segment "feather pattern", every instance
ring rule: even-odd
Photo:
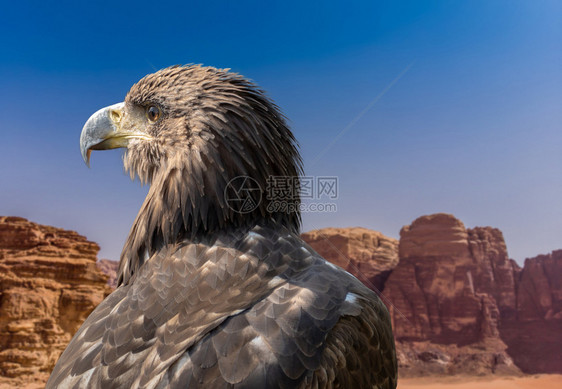
[[[143,265],[131,283],[120,287],[93,312],[75,336],[54,370],[47,387],[108,387],[168,388],[193,387],[344,387],[394,387],[396,378],[396,364],[388,313],[376,295],[348,273],[327,263],[294,233],[277,223],[257,227],[242,234],[237,232],[221,235],[215,240],[182,243],[162,250]]]
[[[137,143],[129,147],[124,159],[125,168],[144,182],[152,183],[148,195],[134,223],[121,255],[118,283],[126,283],[143,263],[144,251],[153,254],[171,239],[192,238],[198,235],[213,233],[229,226],[248,227],[265,218],[273,218],[295,231],[300,228],[300,213],[268,213],[268,199],[264,198],[251,214],[240,214],[228,207],[224,198],[225,189],[231,180],[243,176],[250,177],[265,191],[269,176],[298,177],[303,170],[295,139],[276,105],[254,84],[239,75],[224,70],[198,66],[168,68],[145,77],[131,88],[126,99],[126,105],[144,106],[151,104],[161,105],[165,115],[160,126],[152,130],[156,140],[149,143]]]
[[[298,177],[302,170],[296,142],[277,107],[250,81],[226,70],[196,66],[175,66],[147,76],[133,86],[126,97],[124,118],[156,104],[162,112],[162,119],[143,128],[150,140],[130,143],[124,158],[125,169],[151,186],[131,229],[121,256],[118,288],[95,309],[75,335],[57,363],[46,388],[396,388],[397,366],[389,313],[377,296],[347,272],[328,263],[299,238],[300,212],[268,212],[269,199],[265,198],[249,213],[238,213],[227,205],[224,195],[229,180],[241,176],[250,177],[264,190],[270,176]]]

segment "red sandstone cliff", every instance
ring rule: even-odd
[[[501,231],[489,227],[466,229],[462,222],[447,214],[436,214],[421,217],[402,229],[399,250],[400,260],[386,282],[383,292],[389,302],[388,306],[393,320],[395,337],[399,345],[399,358],[402,375],[441,374],[466,373],[470,374],[503,373],[515,373],[519,370],[506,352],[507,347],[499,336],[499,323],[502,316],[514,316],[516,309],[516,300],[514,270],[517,266],[509,259]]]
[[[558,250],[546,255],[541,255],[525,260],[524,267],[518,276],[517,295],[517,320],[503,320],[500,329],[501,337],[508,346],[508,351],[517,365],[526,373],[562,373],[562,250]]]
[[[303,239],[328,260],[346,269],[375,290],[382,291],[382,297],[391,312],[397,344],[401,375],[519,373],[562,373],[562,256],[562,250],[526,260],[523,270],[509,258],[501,230],[489,227],[466,228],[461,221],[449,214],[436,214],[421,217],[402,229],[400,243],[377,232],[359,228],[336,229],[330,228],[302,234]]]
[[[398,262],[398,241],[388,237],[378,232],[362,228],[324,228],[326,229],[315,230],[302,234],[302,238],[315,250],[326,259],[332,263],[337,265],[354,275],[372,289],[381,291],[390,272]]]
[[[562,250],[558,250],[546,255],[540,255],[536,257],[525,260],[524,268],[521,274],[518,291],[517,310],[520,320],[524,321],[562,319]]]
[[[96,268],[96,256],[99,246],[74,232],[33,223],[19,217],[0,217],[0,387],[17,387],[28,386],[34,382],[38,386],[43,385],[60,354],[83,321],[111,290],[106,285],[107,277]]]

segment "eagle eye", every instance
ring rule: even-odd
[[[161,116],[162,112],[161,111],[157,106],[152,105],[148,107],[146,111],[146,115],[149,121],[153,123],[157,121]]]

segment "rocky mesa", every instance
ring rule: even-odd
[[[519,369],[506,351],[507,346],[500,338],[500,323],[503,317],[513,317],[516,311],[515,262],[509,259],[501,231],[488,227],[466,228],[462,222],[450,214],[436,214],[418,218],[411,225],[403,227],[400,233],[399,262],[390,275],[383,290],[393,321],[395,337],[399,345],[399,358],[402,375],[455,374],[518,373]]]
[[[379,232],[357,227],[355,228],[328,228],[310,231],[301,235],[308,244],[327,260],[351,273],[372,289],[381,291],[391,271],[398,263],[398,240],[388,237]]]
[[[0,386],[17,387],[27,386],[34,382],[38,385],[44,384],[57,359],[81,324],[89,314],[112,290],[106,286],[107,276],[96,267],[96,256],[100,246],[75,232],[37,224],[18,217],[0,217]]]
[[[452,215],[440,213],[421,217],[401,229],[399,242],[374,231],[361,228],[329,228],[310,232],[301,235],[311,246],[328,260],[352,273],[380,294],[391,314],[397,346],[401,376],[445,375],[462,374],[480,375],[489,374],[562,373],[562,250],[526,260],[523,270],[509,256],[502,232],[498,229],[490,227],[466,228],[463,223]]]
[[[549,254],[526,259],[523,268],[518,275],[516,288],[517,292],[517,311],[515,319],[502,321],[499,334],[508,346],[508,351],[517,365],[526,373],[562,373],[562,250],[556,250]]]

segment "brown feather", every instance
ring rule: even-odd
[[[328,263],[299,238],[300,213],[268,213],[268,198],[264,199],[253,212],[240,214],[228,207],[223,196],[227,182],[238,176],[251,176],[265,190],[268,176],[298,176],[301,172],[301,162],[294,138],[277,107],[253,84],[239,75],[223,70],[198,66],[168,68],[144,78],[132,87],[125,100],[129,110],[154,103],[162,109],[163,119],[148,129],[153,141],[130,144],[123,163],[131,174],[152,185],[132,227],[121,256],[119,286],[87,319],[58,361],[47,384],[47,388],[293,388],[392,388],[396,386],[396,357],[388,312],[376,295],[348,273]]]
[[[227,182],[239,176],[250,176],[265,190],[268,176],[283,176],[298,177],[302,170],[301,161],[294,138],[277,106],[255,85],[241,76],[224,70],[198,66],[180,67],[176,66],[148,75],[132,87],[126,98],[126,104],[145,106],[152,103],[162,106],[165,114],[155,142],[137,144],[129,147],[124,159],[125,168],[144,182],[152,183],[149,193],[135,221],[121,255],[118,284],[126,283],[142,264],[146,256],[151,256],[167,242],[213,233],[227,226],[248,227],[266,219],[275,219],[297,232],[300,225],[300,213],[272,213],[267,211],[268,200],[263,198],[258,208],[249,214],[236,213],[228,207],[223,198]]]

